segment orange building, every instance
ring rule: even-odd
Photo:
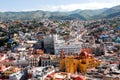
[[[60,61],[60,65],[59,69],[62,71],[69,72],[67,73],[72,73],[72,74],[76,72],[79,72],[86,73],[87,69],[93,68],[99,65],[101,63],[99,61],[95,60],[93,55],[91,53],[90,55],[90,50],[88,49],[83,49],[79,55],[77,56],[66,56],[65,58],[64,51],[62,51],[60,57],[61,55],[60,59],[61,57]]]

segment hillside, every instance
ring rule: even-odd
[[[58,19],[62,20],[60,19],[65,20],[70,20],[74,19],[85,20],[93,19],[102,18],[108,18],[115,17],[120,15],[120,5],[118,6],[117,6],[110,8],[106,8],[95,10],[78,10],[80,9],[68,12],[57,12],[59,11],[55,12],[45,11],[40,10],[36,11],[20,12],[0,12],[0,18],[5,20],[9,19],[13,19],[15,20],[19,19],[24,20],[35,19],[44,18],[55,19],[59,20]]]

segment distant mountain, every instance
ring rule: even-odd
[[[104,12],[106,15],[107,13],[106,18],[117,17],[115,16],[120,16],[120,5],[118,6],[116,6],[111,8]]]
[[[93,16],[98,15],[102,13],[106,10],[108,9],[106,8],[102,9],[94,10],[80,10],[80,9],[68,12],[62,12],[56,13],[57,15],[53,15],[49,18],[52,19],[50,18],[55,19],[71,19],[69,20],[74,19],[86,20],[89,19]],[[54,14],[54,12],[52,13]],[[60,14],[61,14],[62,15],[60,15]],[[59,15],[58,15],[58,14],[59,14]]]
[[[120,16],[120,5],[113,7],[106,10],[102,13],[98,15],[94,16],[94,18],[110,18],[118,16]]]
[[[42,11],[38,10],[40,11],[36,11],[22,12],[1,12],[0,14],[0,18],[5,19],[16,19],[14,20],[19,19],[24,19],[22,20],[27,19],[36,19],[42,17],[50,17],[51,15],[51,13],[47,11],[45,12],[46,11]]]
[[[110,14],[106,16],[106,18],[110,18],[120,16],[120,12],[118,12],[116,13]]]
[[[106,8],[94,10],[82,10],[78,9],[73,11],[66,12],[62,12],[56,11],[57,12],[44,11],[40,10],[36,11],[20,12],[0,12],[0,18],[5,19],[3,20],[12,19],[18,20],[17,19],[25,20],[28,19],[26,20],[33,19],[46,18],[59,20],[63,19],[61,20],[70,20],[74,19],[85,20],[93,19],[102,18],[110,18],[115,17],[120,15],[120,5],[118,6],[117,6],[110,8]]]
[[[102,14],[107,15],[108,15],[120,12],[120,5],[118,6],[116,6],[109,9],[102,13]]]
[[[76,13],[77,14],[78,14],[86,19],[90,19],[92,17],[96,15],[98,15],[102,13],[108,9],[106,8],[102,8],[104,9],[92,10],[82,10]]]

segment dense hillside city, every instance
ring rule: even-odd
[[[70,80],[68,79],[77,80],[110,80],[114,79],[119,80],[120,78],[120,33],[119,35],[120,29],[120,17],[114,17],[116,18],[105,19],[91,20],[85,21],[74,19],[76,20],[53,20],[45,18],[46,19],[30,20],[9,20],[5,21],[1,19],[0,24],[0,57],[0,65],[1,63],[0,70],[1,68],[0,77],[1,79],[18,80]]]
[[[120,6],[114,6],[116,7],[93,10],[78,10],[67,12],[57,12],[41,11],[19,12],[1,12],[0,15],[0,80],[120,80]]]

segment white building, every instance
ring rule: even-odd
[[[33,68],[30,70],[28,70],[28,73],[32,73],[32,80],[45,80],[46,77],[52,73],[54,73],[55,72],[54,67],[52,70],[52,66],[49,66],[45,67],[37,67]]]
[[[79,53],[82,47],[80,42],[75,42],[71,43],[68,43],[64,44],[66,43],[60,44],[55,44],[54,48],[55,54],[57,54],[61,53],[61,49],[62,51],[63,49],[66,54],[69,53]]]
[[[9,80],[20,80],[20,79],[23,75],[25,73],[23,73],[19,71],[19,72],[11,74],[9,77]]]
[[[81,48],[81,45],[79,44],[77,45],[61,45],[55,46],[55,54],[57,54],[61,53],[61,50],[64,50],[66,54],[67,53],[76,53],[80,52]]]
[[[53,52],[54,54],[58,54],[62,51],[60,50],[64,50],[66,54],[67,53],[76,53],[80,52],[80,51],[82,47],[82,45],[80,44],[83,44],[75,39],[76,40],[69,40],[66,44],[65,40],[64,40],[58,35],[50,35],[45,37],[44,38],[44,48],[46,51],[44,52],[50,52],[48,53]]]
[[[69,53],[76,53],[80,52],[80,51],[82,47],[81,45],[82,43],[75,40],[70,40],[66,43],[64,40],[60,39],[61,38],[57,35],[55,35],[54,38],[54,53],[57,54],[61,53],[61,50],[64,50],[66,54]]]

